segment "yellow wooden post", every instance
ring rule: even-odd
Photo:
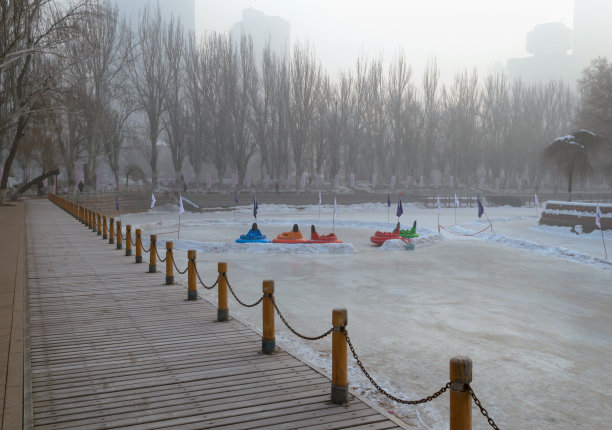
[[[173,241],[167,241],[166,244],[166,285],[170,285],[174,283],[173,266]]]
[[[137,228],[135,232],[136,236],[136,249],[135,262],[138,263],[142,263],[142,249],[141,236],[142,230]]]
[[[188,250],[188,295],[187,300],[197,300],[196,272],[196,250]]]
[[[117,221],[116,222],[116,249],[122,249],[122,240],[121,225],[121,221],[119,220]]]
[[[109,239],[109,244],[114,244],[114,236],[115,238],[114,228],[115,222],[114,224],[114,219],[112,216],[109,220],[109,234],[108,241]]]
[[[275,288],[273,280],[264,280],[262,287],[263,292],[262,309],[263,324],[262,337],[262,353],[271,354],[275,349],[275,325],[274,302],[274,292]]]
[[[347,345],[345,328],[348,322],[347,313],[347,309],[334,309],[332,312],[332,323],[333,327],[332,338],[332,370],[331,393],[331,399],[333,403],[340,404],[345,404],[348,400],[348,385],[347,362]]]
[[[92,231],[95,233],[97,233],[97,213],[94,211],[92,211]]]
[[[468,389],[469,384],[472,380],[472,363],[471,359],[465,356],[457,356],[450,359],[450,378],[451,382],[450,397],[450,430],[472,430],[472,400]]]
[[[106,214],[105,216],[104,214],[102,217],[102,224],[103,228],[102,239],[107,239],[108,237],[107,218]]]
[[[90,209],[88,209],[88,220],[87,225],[90,230],[93,228],[93,211]]]
[[[227,262],[218,262],[218,273],[219,271],[218,280],[218,321],[226,321],[229,319],[228,298],[228,291],[226,275],[227,273]]]
[[[131,225],[126,225],[126,236],[125,243],[126,241],[125,255],[127,256],[131,256],[132,254],[132,249],[131,230]]]
[[[97,213],[97,235],[102,235],[101,219],[102,217],[100,213]]]
[[[156,240],[157,236],[155,235],[150,235],[150,241],[149,262],[150,260],[149,267],[149,273],[156,273],[156,252],[157,254],[156,247]]]

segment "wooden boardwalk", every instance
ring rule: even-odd
[[[49,201],[30,201],[27,205],[27,319],[26,324],[31,366],[26,371],[26,417],[31,411],[32,427],[39,429],[97,429],[110,428],[143,429],[175,428],[186,429],[222,428],[315,429],[381,429],[400,428],[397,423],[353,396],[347,407],[330,403],[330,380],[284,351],[269,356],[260,353],[261,338],[238,321],[216,322],[216,309],[205,301],[186,302],[186,286],[165,286],[163,274],[147,274],[148,263],[136,265],[133,257],[126,256]]]

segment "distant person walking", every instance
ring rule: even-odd
[[[79,193],[80,192],[82,193],[84,189],[84,184],[82,180],[80,180],[78,184]]]

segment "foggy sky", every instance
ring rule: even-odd
[[[382,50],[387,61],[402,47],[419,78],[428,57],[436,57],[444,80],[449,80],[458,69],[477,67],[481,73],[505,67],[507,58],[528,56],[525,47],[526,33],[541,22],[561,22],[572,28],[573,0],[332,0],[196,0],[196,31],[201,32],[206,30],[227,31],[231,25],[241,20],[242,10],[251,7],[262,11],[267,15],[278,16],[290,22],[292,41],[309,41],[325,67],[333,74],[342,68],[352,67],[360,54],[364,53],[373,59]]]

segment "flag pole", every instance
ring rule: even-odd
[[[492,232],[495,233],[494,229],[492,225],[492,223],[489,218],[487,214],[483,211],[484,214],[487,219],[488,223],[489,222],[491,229]]]
[[[605,243],[603,229],[599,229],[601,230],[602,240],[602,241],[604,248],[606,261],[608,258],[607,251]]]

